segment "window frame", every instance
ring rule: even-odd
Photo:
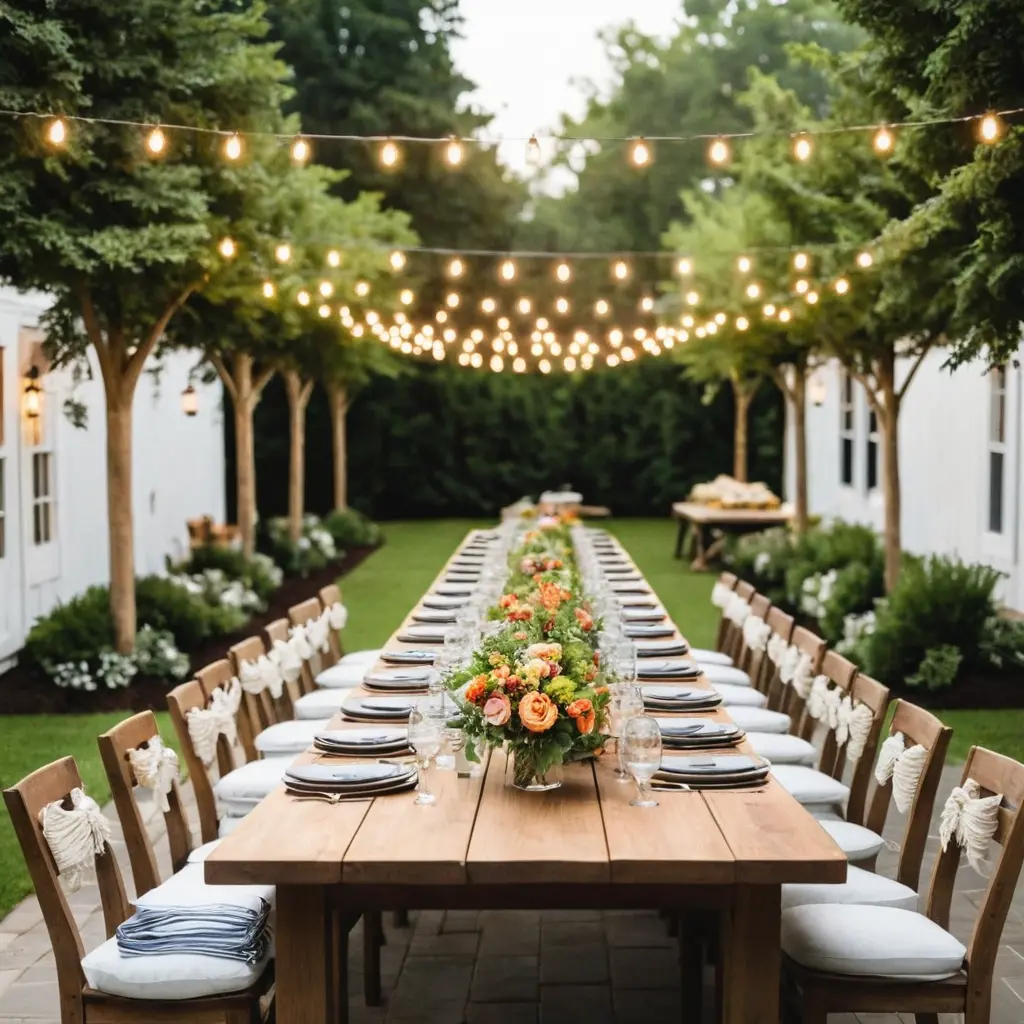
[[[841,368],[840,373],[838,409],[839,407],[839,487],[849,489],[855,486],[856,476],[857,398],[854,379],[847,369]],[[847,467],[847,453],[849,453],[849,466]]]

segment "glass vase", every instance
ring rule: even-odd
[[[514,788],[528,792],[548,792],[561,787],[562,764],[557,764],[550,767],[544,772],[538,771],[535,755],[531,750],[524,748],[514,749],[511,761],[512,776],[511,780]]]

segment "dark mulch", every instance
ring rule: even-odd
[[[953,686],[946,690],[932,691],[922,688],[892,687],[892,695],[932,709],[959,709],[982,710],[1024,708],[1024,672],[1017,671],[1005,672],[977,672],[965,673]]]
[[[84,712],[166,710],[165,694],[176,684],[138,675],[127,689],[88,692],[60,689],[34,666],[19,664],[0,676],[0,714],[54,714]],[[188,654],[193,669],[225,657],[230,646],[259,632],[268,623],[287,616],[288,608],[317,594],[319,590],[352,570],[374,551],[373,546],[349,549],[341,560],[305,577],[287,577],[273,596],[267,610],[254,616],[240,629],[232,634],[208,641]]]

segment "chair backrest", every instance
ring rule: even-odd
[[[754,650],[747,644],[741,630],[742,643],[738,667],[747,672],[751,679],[752,683],[756,683],[761,671],[762,663],[767,660],[764,650]],[[756,592],[750,600],[751,616],[765,621],[771,606],[769,599]]]
[[[889,705],[890,691],[884,685],[855,669],[847,691],[855,705],[864,704],[872,711],[872,721],[863,750],[853,766],[850,777],[850,792],[846,809],[846,820],[856,824],[863,824],[868,793],[879,743]],[[834,732],[830,731],[826,737],[822,753],[822,770],[828,771],[837,779],[841,778],[848,759],[849,743],[839,746]],[[825,659],[832,655],[837,659],[841,657],[830,650]]]
[[[342,594],[340,588],[337,584],[330,584],[320,589],[318,595],[323,608],[331,608],[334,604],[342,603]],[[337,662],[344,654],[344,645],[342,641],[340,630],[331,629],[329,636],[333,654]]]
[[[253,738],[254,755],[259,755],[255,748],[255,738],[260,732],[282,720],[281,715],[282,706],[287,706],[287,701],[283,694],[279,701],[275,701],[270,691],[265,689],[258,693],[243,692],[242,700],[248,719],[248,728]],[[229,648],[228,655],[234,675],[241,678],[243,664],[256,661],[267,652],[261,637],[253,636]]]
[[[129,757],[131,751],[148,747],[151,740],[159,736],[157,721],[152,711],[148,710],[131,716],[98,737],[98,744],[105,771],[124,836],[137,895],[142,895],[159,885],[161,881],[155,850],[149,836],[137,792],[138,782]],[[193,848],[192,835],[177,779],[174,779],[167,797],[168,809],[164,814],[170,848],[172,871],[177,872],[185,865]]]
[[[716,639],[716,649],[721,652],[726,653],[726,647],[729,639],[732,625],[723,612],[719,621]],[[724,572],[718,578],[717,584],[731,591],[734,590],[739,580],[735,574]]]
[[[218,818],[211,774],[212,765],[207,766],[197,752],[188,728],[188,715],[191,710],[207,708],[209,699],[203,685],[196,679],[177,686],[167,694],[167,699],[170,716],[179,740],[179,746],[195,793],[200,822],[201,837],[203,844],[218,838]],[[224,775],[224,761],[221,756],[223,748],[230,757],[232,752],[223,735],[218,741],[218,754],[217,761]]]
[[[758,690],[766,695],[770,694],[774,687],[777,692],[780,682],[778,675],[778,667],[765,653],[761,659],[759,672],[756,678],[752,677],[754,684]],[[792,632],[794,627],[794,618],[777,607],[772,605],[764,619],[774,634],[780,635],[788,646],[791,641]]]
[[[991,981],[1002,932],[1024,862],[1024,816],[1020,813],[1024,798],[1024,765],[1008,757],[980,747],[972,747],[964,767],[962,783],[971,778],[980,786],[982,797],[1002,794],[998,825],[993,841],[999,848],[980,903],[980,910],[969,942],[965,961],[968,973],[967,1020],[988,1020],[987,1006],[991,998]],[[954,839],[937,858],[930,883],[926,910],[927,916],[948,929],[950,906],[961,852]]]
[[[201,685],[208,701],[215,689],[228,686],[236,676],[235,666],[225,657],[203,667],[195,672],[195,677]],[[258,718],[255,722],[251,719],[245,699],[240,702],[236,719],[237,736],[246,762],[258,759],[258,753],[255,747],[255,736],[260,730]],[[222,775],[232,770],[237,766],[234,752],[225,741],[218,745],[218,766]]]
[[[952,730],[934,715],[920,707],[899,698],[892,704],[893,712],[888,735],[903,734],[906,750],[920,744],[927,753],[912,801],[906,813],[906,823],[901,844],[896,876],[898,881],[916,890],[920,880],[920,871],[930,823]],[[880,836],[883,832],[892,796],[893,785],[891,777],[883,784],[876,784],[868,808],[866,826]]]
[[[721,650],[733,659],[733,663],[738,667],[743,659],[744,644],[742,628],[724,616],[726,620],[726,629]],[[749,604],[756,593],[756,589],[751,584],[738,579],[733,590],[737,596]]]
[[[328,652],[323,652],[314,650],[312,655],[303,665],[302,672],[305,692],[310,692],[316,688],[315,679],[320,672],[336,663],[336,647],[329,647]],[[319,618],[323,611],[319,598],[314,597],[295,605],[291,606],[288,611],[289,620],[293,627],[306,624],[309,620]],[[329,629],[329,634],[335,631]]]
[[[285,683],[285,694],[284,709],[281,715],[281,720],[288,720],[294,717],[294,702],[305,692],[305,675],[300,673],[297,681]],[[267,648],[272,650],[275,642],[287,643],[289,636],[289,621],[285,618],[279,618],[267,624],[264,629],[267,639]]]
[[[803,718],[804,706],[805,702],[793,686],[783,682],[780,672],[776,671],[773,675],[772,682],[768,692],[768,708],[791,715],[793,731],[798,731]],[[819,674],[827,646],[826,642],[806,627],[794,626],[790,635],[790,645],[795,647],[810,659],[812,676]]]
[[[64,1020],[84,1021],[83,992],[86,983],[81,964],[85,951],[80,933],[66,896],[59,883],[59,871],[42,830],[39,814],[46,805],[60,800],[70,808],[70,791],[83,786],[75,760],[66,756],[39,769],[4,791],[4,798],[35,889],[54,953]],[[122,877],[114,854],[108,842],[102,855],[94,858],[107,938],[130,914]]]

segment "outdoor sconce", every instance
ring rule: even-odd
[[[33,366],[27,371],[26,378],[27,382],[24,391],[24,414],[28,419],[35,420],[39,418],[41,412],[42,394],[38,381],[40,374],[37,366]]]
[[[822,375],[816,373],[812,377],[809,383],[809,396],[812,403],[815,407],[820,407],[824,404],[827,394],[827,388],[826,383]]]
[[[182,412],[189,417],[195,417],[198,412],[198,394],[193,386],[190,383],[183,391],[181,395],[181,402]]]

